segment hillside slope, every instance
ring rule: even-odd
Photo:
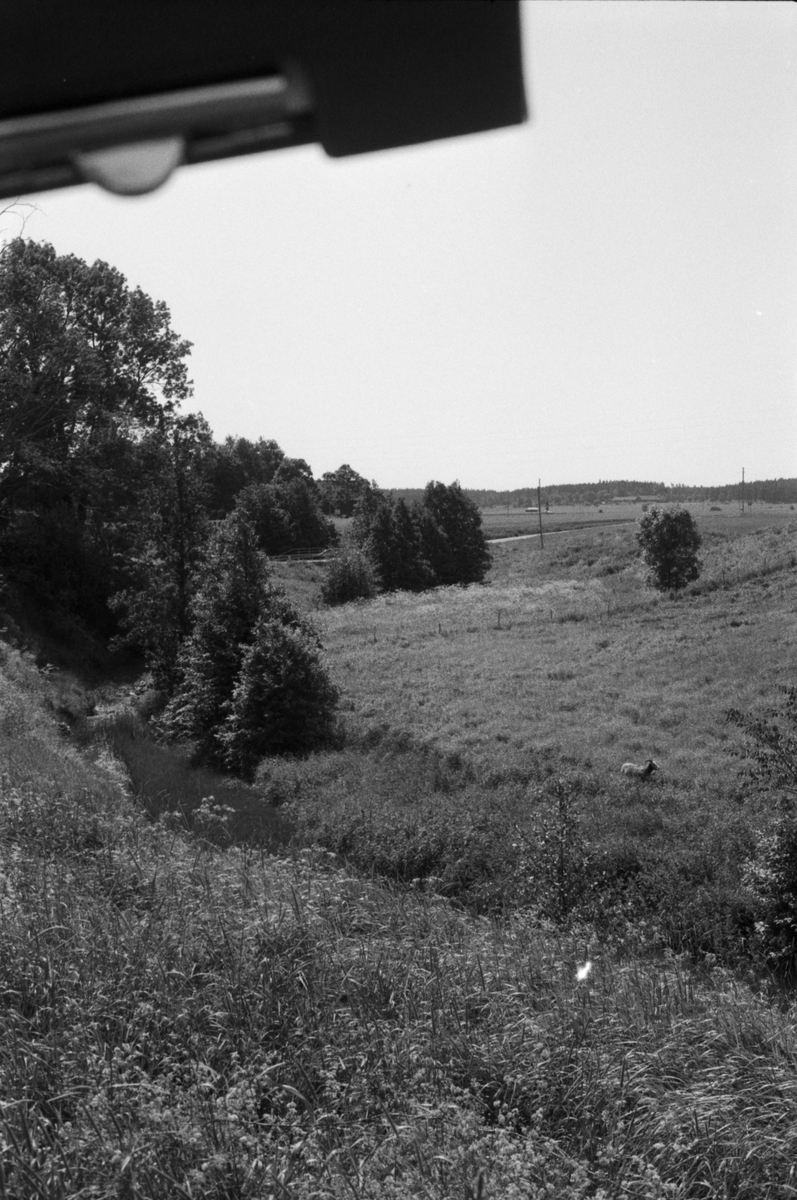
[[[797,1154],[797,1044],[792,1020],[721,971],[695,973],[681,960],[619,962],[584,929],[564,937],[521,914],[501,923],[471,918],[434,896],[394,893],[305,854],[290,861],[186,835],[167,821],[149,823],[129,798],[124,772],[99,740],[83,756],[65,743],[48,708],[51,682],[20,654],[0,645],[0,1080],[0,1192],[9,1197],[339,1197],[584,1197],[602,1193],[644,1197],[719,1195],[778,1197],[790,1191]],[[226,818],[210,797],[204,811],[209,829]]]

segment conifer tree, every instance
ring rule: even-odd
[[[201,584],[193,602],[193,630],[182,649],[178,665],[180,682],[164,714],[163,725],[168,733],[191,740],[204,760],[219,767],[250,773],[258,754],[308,751],[330,732],[337,692],[327,677],[320,660],[321,642],[312,626],[270,581],[266,558],[258,548],[254,529],[240,510],[236,510],[215,529],[201,573]]]

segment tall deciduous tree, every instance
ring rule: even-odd
[[[139,516],[134,532],[129,567],[133,582],[113,598],[113,606],[121,612],[121,623],[126,632],[123,642],[142,648],[155,686],[167,694],[177,683],[177,662],[180,649],[191,630],[191,599],[196,587],[196,575],[207,540],[209,525],[206,512],[206,489],[201,466],[212,440],[208,426],[202,417],[193,414],[176,418],[170,429],[149,439],[148,471]]]
[[[360,497],[370,488],[368,481],[357,473],[347,464],[343,464],[337,471],[325,473],[320,480],[319,487],[323,512],[351,518]]]
[[[238,494],[245,488],[252,485],[267,485],[272,483],[286,456],[276,441],[263,439],[253,442],[246,438],[229,436],[222,444],[215,444],[206,458],[205,468],[208,490],[208,504],[210,515],[215,519],[222,519],[233,510]]]
[[[324,548],[337,540],[337,533],[333,524],[324,516],[319,507],[314,487],[299,475],[286,480],[279,472],[273,484],[250,484],[238,493],[235,509],[244,512],[257,534],[259,548],[265,553],[272,556],[298,549]]]
[[[172,330],[168,308],[137,288],[131,289],[120,272],[100,260],[90,266],[73,255],[59,256],[49,244],[18,238],[6,245],[0,258],[0,534],[7,573],[54,595],[58,602],[84,609],[104,605],[112,585],[114,565],[122,557],[119,538],[141,495],[142,445],[153,432],[167,429],[179,404],[191,392],[185,361],[191,346]],[[98,594],[69,600],[76,580],[96,579]],[[57,539],[60,555],[50,557],[46,548]]]
[[[475,503],[465,495],[458,481],[448,486],[434,481],[427,484],[421,503],[443,536],[429,539],[428,557],[438,582],[444,585],[482,582],[491,564],[491,556],[482,528],[481,514]]]
[[[43,506],[67,501],[77,510],[96,501],[108,482],[116,483],[118,458],[147,432],[157,428],[191,390],[184,361],[191,347],[172,330],[167,305],[149,298],[140,288],[130,289],[120,271],[99,260],[90,266],[74,255],[58,256],[51,245],[18,238],[7,245],[0,260],[0,514],[5,515],[19,493]]]

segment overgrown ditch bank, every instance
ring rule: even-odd
[[[772,1007],[728,973],[675,955],[643,958],[619,954],[586,926],[565,932],[523,912],[500,920],[472,917],[434,894],[388,888],[306,854],[287,859],[180,833],[169,820],[149,821],[133,802],[115,759],[95,743],[88,757],[66,742],[47,706],[49,682],[24,658],[0,646],[0,1168],[2,1195],[60,1199],[117,1195],[144,1200],[172,1200],[173,1196],[306,1198],[487,1196],[580,1199],[596,1195],[781,1197],[791,1189],[797,1157],[797,1050],[792,1015]]]

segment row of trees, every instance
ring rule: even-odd
[[[409,504],[404,498],[388,495],[372,485],[365,489],[354,509],[354,518],[347,540],[330,568],[324,590],[325,599],[331,604],[373,596],[378,591],[420,591],[435,587],[481,582],[490,566],[491,557],[482,528],[481,513],[456,482],[450,486],[430,481],[420,500]]]
[[[697,486],[650,481],[618,480],[586,484],[561,484],[543,489],[542,500],[553,505],[602,505],[619,498],[634,501],[654,499],[660,503],[739,502],[744,496],[745,502],[797,503],[797,478],[782,479],[749,481],[743,485],[739,482],[718,486]],[[482,508],[498,506],[528,507],[537,505],[537,489],[530,487],[511,490],[469,490],[468,495]]]
[[[170,734],[189,738],[211,763],[247,775],[262,755],[306,750],[332,735],[337,692],[324,672],[318,635],[270,581],[267,557],[300,548],[323,548],[338,541],[331,515],[355,517],[348,552],[358,560],[366,582],[357,593],[479,581],[490,564],[478,511],[457,485],[429,484],[420,502],[409,506],[380,492],[346,464],[316,481],[306,461],[288,457],[274,441],[230,438],[218,445],[201,415],[178,411],[193,392],[186,367],[191,345],[174,332],[166,305],[129,286],[119,271],[101,261],[90,265],[72,255],[58,256],[52,246],[17,237],[0,249],[0,583],[63,629],[77,626],[141,650],[164,702],[162,725]]]
[[[63,630],[78,627],[141,649],[164,701],[163,724],[168,733],[192,739],[203,759],[248,776],[261,755],[306,750],[331,736],[337,692],[325,673],[318,634],[270,582],[267,557],[297,547],[330,545],[338,536],[322,510],[319,487],[304,460],[288,458],[274,441],[233,439],[217,445],[201,415],[180,414],[180,403],[192,394],[186,363],[191,346],[173,331],[167,307],[128,285],[121,273],[104,263],[57,255],[52,246],[18,238],[0,250],[0,549],[3,587]]]
[[[313,625],[294,608],[270,579],[266,558],[259,548],[255,531],[240,507],[214,528],[190,605],[188,629],[182,639],[167,617],[151,626],[147,648],[157,681],[170,697],[160,722],[167,734],[192,741],[203,760],[250,779],[259,761],[267,755],[303,753],[330,740],[333,735],[338,692],[323,667],[321,642]]]
[[[171,577],[179,629],[185,629],[188,579],[209,535],[210,525],[241,507],[254,527],[260,549],[271,556],[302,547],[330,546],[337,538],[335,527],[322,510],[322,492],[305,460],[288,458],[275,441],[230,438],[218,445],[201,415],[180,414],[179,405],[193,394],[186,363],[191,347],[173,331],[167,306],[128,286],[120,272],[101,261],[89,265],[73,255],[58,256],[52,246],[18,238],[0,250],[0,552],[6,581],[21,588],[46,611],[65,614],[107,637],[117,632],[122,597],[131,597],[152,575]]]

